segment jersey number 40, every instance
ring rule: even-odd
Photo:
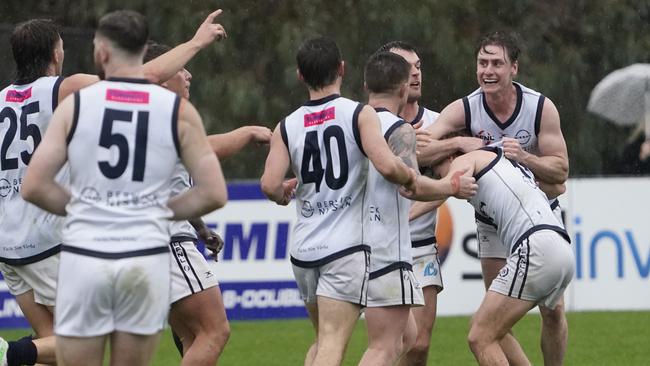
[[[324,175],[325,181],[328,187],[333,190],[337,190],[345,186],[348,179],[348,159],[343,128],[336,125],[332,125],[323,130],[323,145],[319,144],[319,138],[318,131],[310,131],[306,133],[301,168],[301,176],[303,184],[314,183],[316,186],[316,192],[320,192],[320,186]],[[332,140],[334,140],[338,153],[339,160],[336,165],[339,167],[339,177],[334,176],[334,165],[332,154]],[[320,146],[325,146],[326,160],[325,170],[321,161],[321,153]]]

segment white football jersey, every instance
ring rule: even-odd
[[[0,91],[0,261],[12,264],[27,264],[44,258],[59,251],[61,242],[60,231],[63,219],[38,208],[22,199],[20,193],[23,177],[36,147],[42,140],[58,101],[59,87],[62,77],[43,77],[27,82],[17,82]],[[67,165],[57,174],[57,179],[62,185],[67,185]]]
[[[411,201],[401,196],[398,191],[400,186],[388,181],[370,164],[368,173],[366,198],[367,206],[366,211],[367,239],[371,246],[372,250],[370,258],[370,279],[400,268],[411,269],[412,265],[411,246],[408,217]],[[387,142],[394,130],[407,123],[388,110],[381,108],[376,108],[380,119],[382,132]]]
[[[535,155],[539,155],[537,136],[540,126],[542,111],[545,99],[542,94],[513,81],[517,95],[517,102],[513,113],[508,120],[502,123],[498,120],[487,104],[484,94],[480,88],[462,99],[465,112],[465,123],[467,131],[473,136],[483,139],[488,145],[499,141],[504,137],[516,138],[524,150]]]
[[[416,257],[433,253],[437,253],[436,245],[435,230],[437,210],[433,210],[409,222],[410,233],[412,244],[412,251],[413,257]],[[431,125],[437,120],[439,113],[432,111],[419,105],[419,111],[415,119],[409,123],[413,125],[423,120],[421,128],[425,129]]]
[[[534,232],[545,229],[556,231],[562,235],[569,241],[569,237],[561,223],[551,209],[545,194],[539,189],[532,173],[527,168],[512,160],[505,158],[502,149],[487,147],[483,149],[496,153],[494,160],[479,172],[474,174],[478,187],[477,193],[469,201],[478,213],[492,222],[497,228],[497,234],[502,242],[508,247],[508,253],[512,253],[524,239]]]
[[[181,162],[179,161],[176,165],[172,179],[171,192],[172,197],[180,194],[188,190],[192,186],[191,177]],[[171,221],[169,228],[170,236],[173,237],[197,238],[196,232],[191,224],[187,221]]]
[[[368,167],[368,160],[363,152],[358,126],[358,116],[362,108],[361,104],[335,94],[318,100],[309,101],[284,119],[280,125],[283,140],[287,147],[290,157],[292,170],[298,180],[296,192],[297,222],[294,228],[293,243],[291,251],[292,262],[296,265],[304,267],[317,266],[358,250],[369,250],[364,233],[364,205]]]
[[[179,159],[178,126],[178,108],[181,100],[175,93],[141,79],[112,78],[83,89],[75,94],[75,116],[68,138],[68,160],[70,168],[71,199],[67,207],[68,214],[64,231],[64,250],[100,257],[131,256],[150,254],[167,249],[169,242],[169,220],[173,212],[166,205],[171,193],[171,179]]]

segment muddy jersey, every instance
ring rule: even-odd
[[[413,248],[412,251],[413,257],[437,252],[435,245],[436,241],[435,234],[436,216],[437,210],[433,210],[409,222],[410,234]],[[439,113],[432,111],[419,105],[419,110],[417,116],[410,123],[413,125],[423,120],[421,129],[425,129],[431,125],[437,120]]]
[[[411,243],[408,216],[411,202],[398,193],[400,185],[389,182],[370,164],[367,182],[367,206],[366,211],[367,237],[372,249],[370,263],[370,275],[371,279],[400,268],[412,269]],[[406,122],[386,109],[376,108],[378,113],[384,138],[388,141],[392,133]]]
[[[526,168],[513,160],[507,159],[500,148],[491,148],[487,147],[483,149],[496,153],[495,158],[484,168],[478,172],[474,176],[478,185],[478,192],[469,201],[478,213],[492,222],[497,228],[497,233],[500,239],[508,248],[508,253],[514,252],[524,239],[539,230],[550,230],[558,232],[569,241],[569,237],[561,223],[551,209],[545,194],[539,189],[532,173]]]
[[[168,251],[169,239],[169,219],[172,213],[167,204],[171,190],[171,179],[179,159],[178,128],[178,108],[181,100],[173,92],[139,79],[112,78],[75,92],[75,114],[68,138],[68,160],[70,168],[71,199],[67,206],[68,214],[63,232],[65,244],[63,250],[100,257],[136,256]]]
[[[60,231],[63,219],[38,208],[22,199],[20,192],[24,175],[34,151],[42,139],[50,122],[53,112],[57,105],[59,88],[62,77],[43,77],[30,81],[18,81],[0,91],[0,261],[12,264],[25,264],[37,261],[59,251],[61,240]],[[67,181],[67,165],[57,175],[57,181],[65,185]]]
[[[287,147],[291,161],[291,168],[298,180],[296,193],[297,222],[294,228],[291,257],[293,264],[304,267],[318,266],[350,253],[361,250],[369,250],[364,233],[364,205],[368,167],[368,160],[363,152],[358,126],[358,116],[362,108],[361,104],[335,94],[321,99],[309,101],[284,119],[280,125],[282,138]]]

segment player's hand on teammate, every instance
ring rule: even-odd
[[[523,150],[518,140],[514,138],[504,137],[502,139],[504,155],[508,158],[515,161],[523,163],[528,153]]]
[[[298,182],[297,183],[297,178],[290,178],[292,179],[285,180],[282,184],[284,193],[282,199],[278,202],[276,202],[280,205],[288,205],[288,204],[291,200],[295,194],[295,190]]]
[[[409,174],[410,176],[408,182],[403,185],[399,189],[399,193],[403,196],[410,199],[416,199],[420,193],[420,188],[419,190],[418,182],[419,172],[412,168],[409,168]]]
[[[194,42],[201,48],[203,48],[207,46],[216,40],[217,41],[227,38],[227,34],[225,28],[220,24],[214,22],[215,18],[221,14],[223,10],[219,9],[211,13],[210,13],[197,30],[192,40]]]
[[[251,141],[259,145],[268,145],[270,142],[273,133],[272,130],[267,127],[261,126],[247,126],[250,134]]]
[[[458,145],[463,153],[471,152],[472,151],[477,150],[485,146],[484,140],[474,137],[460,136],[456,138],[460,141]]]
[[[469,174],[470,170],[469,167],[463,171],[459,170],[452,173],[448,175],[452,189],[453,196],[460,199],[468,199],[474,196],[478,190],[478,186],[474,177]]]
[[[425,147],[429,145],[432,141],[433,140],[429,131],[425,129],[422,129],[415,126],[421,125],[420,126],[422,125],[422,121],[414,125],[416,138],[416,148],[420,149]]]
[[[224,246],[224,242],[222,238],[214,231],[210,229],[206,226],[198,230],[197,233],[199,237],[205,244],[207,249],[211,252],[209,256],[218,262],[218,255]]]

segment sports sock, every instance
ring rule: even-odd
[[[32,341],[32,336],[31,335],[22,338],[16,341],[12,341],[8,342],[7,361],[8,366],[35,365],[37,358],[37,349],[35,345]]]

